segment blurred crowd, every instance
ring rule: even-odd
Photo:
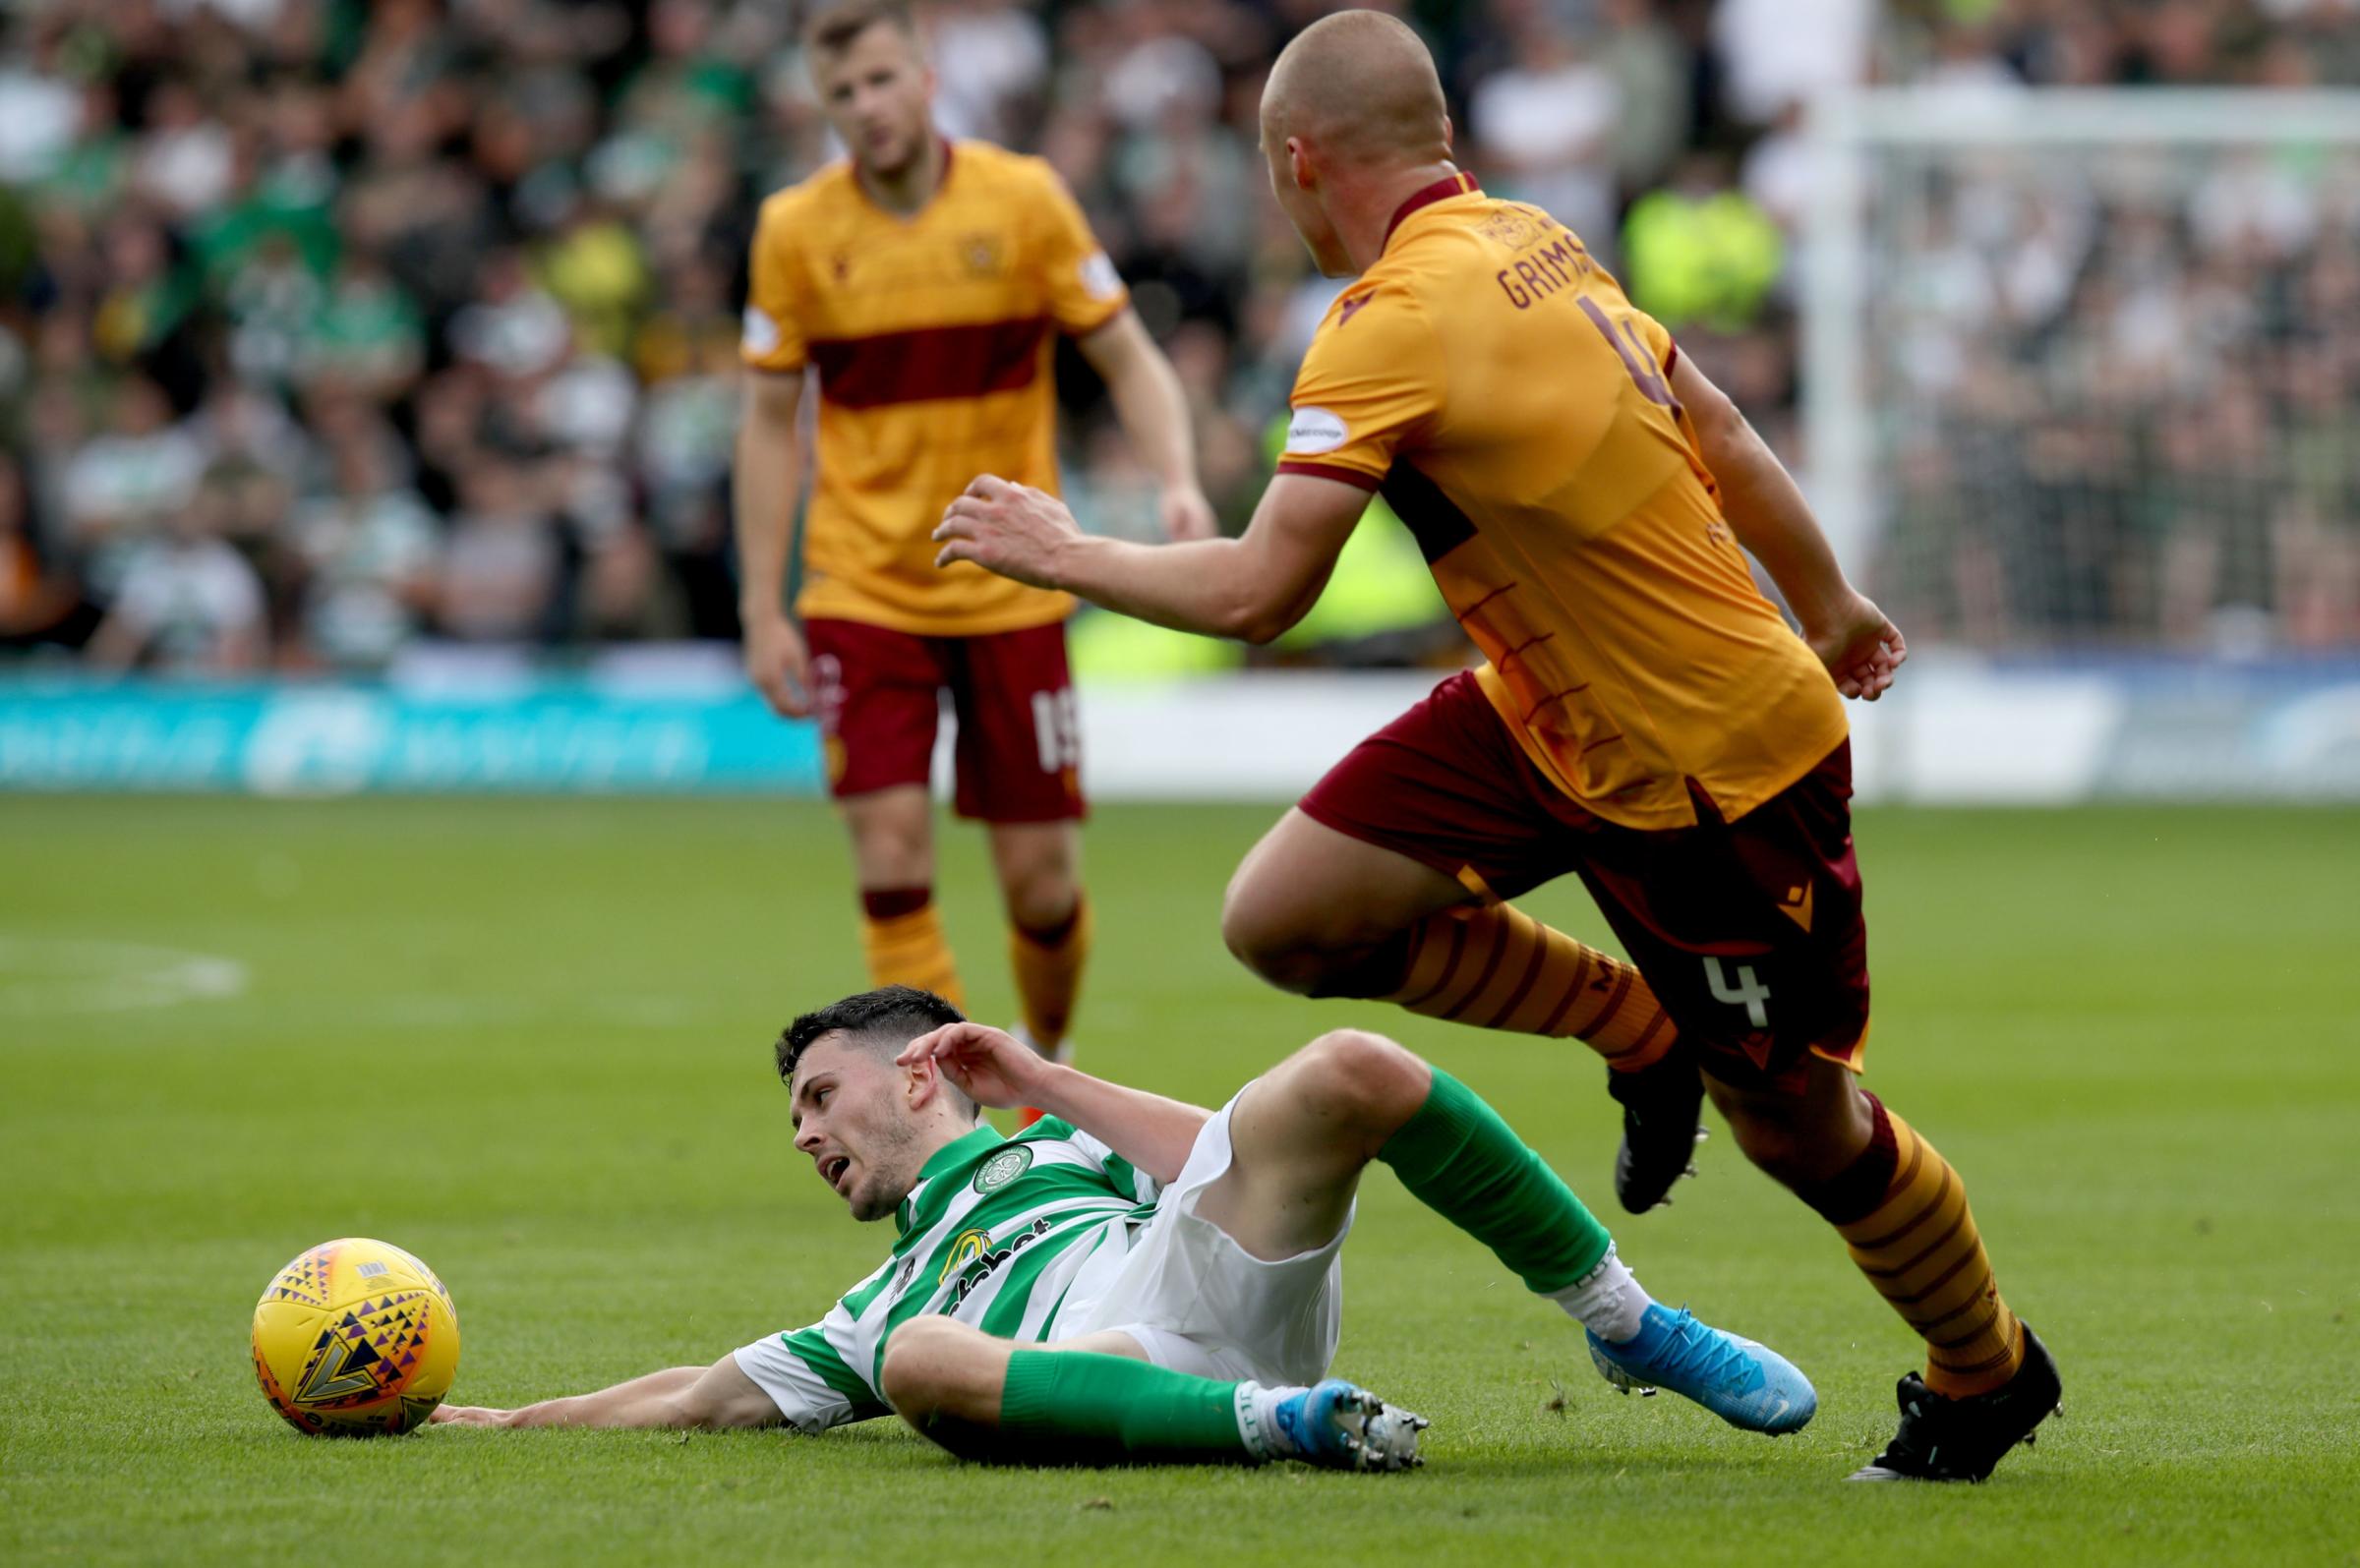
[[[17,0],[0,50],[0,649],[70,650],[109,668],[376,669],[424,639],[559,648],[632,639],[735,636],[728,489],[745,248],[758,200],[833,155],[782,0]],[[1892,360],[1902,492],[1886,533],[1908,586],[1956,634],[2004,642],[2058,631],[2054,600],[2102,615],[2145,591],[2150,631],[2177,638],[2240,594],[2288,636],[2320,633],[2280,589],[2304,538],[2349,539],[2360,288],[2348,183],[2225,166],[2145,209],[2085,189],[2016,204],[1946,188],[1914,235],[1906,349]],[[1402,6],[1443,61],[1465,163],[1493,190],[1541,203],[1584,235],[1796,462],[1808,463],[1799,429],[1794,260],[1811,178],[1800,110],[1828,87],[1884,79],[2000,91],[2047,84],[2360,83],[2359,0],[1439,0]],[[1041,151],[1071,183],[1191,394],[1209,492],[1234,528],[1259,491],[1296,362],[1336,284],[1317,278],[1263,187],[1254,113],[1268,61],[1322,0],[943,0],[926,6],[944,129]],[[1075,355],[1060,363],[1070,494],[1092,527],[1144,532],[1153,499]],[[2292,439],[2326,479],[2248,494],[2246,457]],[[2305,352],[2219,356],[2198,376],[2151,372],[2191,343],[2261,339],[2315,339]],[[2064,311],[2104,319],[2103,348],[2065,365],[2036,347]],[[2140,532],[2207,534],[2204,548],[2147,551],[2147,589],[2115,558]],[[2109,399],[2140,401],[2139,451],[2124,453]],[[2036,583],[2048,553],[2095,587]],[[2159,509],[2136,476],[2183,475]],[[2088,417],[2028,423],[2032,396]]]
[[[2190,147],[1956,153],[1938,161],[1887,156],[1879,241],[1888,276],[1864,321],[1885,505],[1875,576],[1887,610],[1923,637],[1986,647],[2154,645],[2233,656],[2360,646],[2360,156],[2270,156],[2254,149]]]

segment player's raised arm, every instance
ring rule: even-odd
[[[1151,339],[1135,310],[1126,308],[1104,325],[1078,339],[1078,346],[1107,385],[1108,392],[1132,448],[1159,480],[1161,518],[1169,538],[1176,542],[1210,539],[1217,532],[1215,517],[1198,482],[1192,430],[1185,392],[1169,361]]]
[[[1694,423],[1703,460],[1719,486],[1722,512],[1740,543],[1768,570],[1800,623],[1804,639],[1825,665],[1844,695],[1873,701],[1889,687],[1908,650],[1901,634],[1888,618],[1849,582],[1797,485],[1745,417],[1684,353],[1673,359],[1671,390]]]
[[[1324,478],[1282,474],[1270,483],[1245,535],[1152,547],[1084,535],[1063,503],[1039,490],[981,475],[947,510],[933,537],[943,545],[937,565],[967,560],[1022,582],[1068,591],[1101,606],[1174,629],[1266,644],[1296,623],[1316,602],[1370,495],[1360,487]]]
[[[1042,1058],[1001,1030],[970,1021],[945,1025],[912,1041],[896,1061],[904,1067],[927,1061],[977,1103],[1000,1109],[1027,1104],[1066,1121],[1103,1142],[1138,1169],[1166,1184],[1176,1180],[1203,1126],[1212,1114],[1202,1108],[1104,1080]]]

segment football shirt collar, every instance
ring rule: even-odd
[[[1007,1140],[987,1123],[979,1123],[975,1130],[953,1140],[939,1149],[921,1166],[917,1181],[898,1208],[897,1223],[904,1232],[908,1231],[917,1196],[927,1183],[981,1158]]]
[[[1471,173],[1460,171],[1433,183],[1412,194],[1392,213],[1386,232],[1385,245],[1388,246],[1393,233],[1407,217],[1422,208],[1439,202],[1462,195],[1481,195],[1481,187]]]
[[[935,185],[925,201],[914,209],[906,213],[883,205],[869,188],[856,163],[848,156],[856,192],[872,211],[906,226],[914,224],[936,208],[951,179],[956,144],[937,130],[932,135],[941,151],[942,160]]]

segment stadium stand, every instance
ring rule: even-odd
[[[726,496],[743,255],[755,203],[830,155],[795,45],[796,8],[763,0],[57,0],[15,6],[0,57],[0,650],[169,669],[374,670],[424,639],[563,648],[736,633]],[[2004,91],[2023,85],[2348,84],[2360,80],[2360,26],[2343,0],[1494,0],[1407,7],[1445,59],[1466,163],[1494,189],[1548,203],[1616,263],[1800,467],[1797,258],[1809,178],[1800,105],[1826,87],[1880,81]],[[1077,191],[1191,391],[1210,491],[1234,528],[1265,476],[1262,439],[1328,294],[1261,189],[1253,105],[1275,47],[1324,5],[1183,0],[1024,6],[958,0],[930,7],[945,130],[1042,151]],[[2224,517],[2204,497],[2235,485],[2233,467],[2180,489],[2178,508],[2097,497],[2015,509],[2007,530],[1963,531],[1911,498],[1893,524],[1921,610],[1948,637],[2001,648],[2111,616],[2138,638],[2194,639],[2224,595],[2252,610],[2264,643],[2314,646],[2360,640],[2352,600],[2304,591],[2354,561],[2342,471]],[[2279,333],[2300,312],[2309,345],[2230,383],[2204,418],[2231,433],[2313,411],[2280,436],[2332,459],[2360,368],[2351,203],[2317,182],[2195,182],[2149,227],[2068,225],[2050,268],[2164,272],[2164,314],[2115,334],[2130,375],[2141,343],[2191,331],[2219,284],[2262,302],[2225,329]],[[1145,529],[1150,494],[1090,417],[1068,421],[1066,462],[1092,527]],[[1986,419],[1975,431],[2022,495],[2040,462],[2073,468],[2079,447]],[[2166,536],[2123,582],[2024,572],[2014,561],[2105,554],[2087,573],[2130,572],[2091,539],[2134,528]],[[1909,263],[1936,279],[1973,272],[1974,230],[1936,213]],[[1976,504],[1940,467],[1973,451],[1932,442],[1918,469],[1950,509]],[[2160,462],[2185,458],[2187,404],[2155,409]],[[1062,384],[1077,411],[1091,408],[1087,372],[1069,354]],[[1942,329],[1989,345],[1981,321],[1956,312]],[[1934,397],[1916,406],[1939,425],[1972,411]],[[1347,652],[1405,640],[1344,636]]]

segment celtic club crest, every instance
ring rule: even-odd
[[[988,1194],[1006,1186],[1024,1173],[1032,1162],[1032,1150],[1027,1145],[1013,1144],[996,1152],[983,1162],[973,1181],[974,1190],[979,1194]]]

